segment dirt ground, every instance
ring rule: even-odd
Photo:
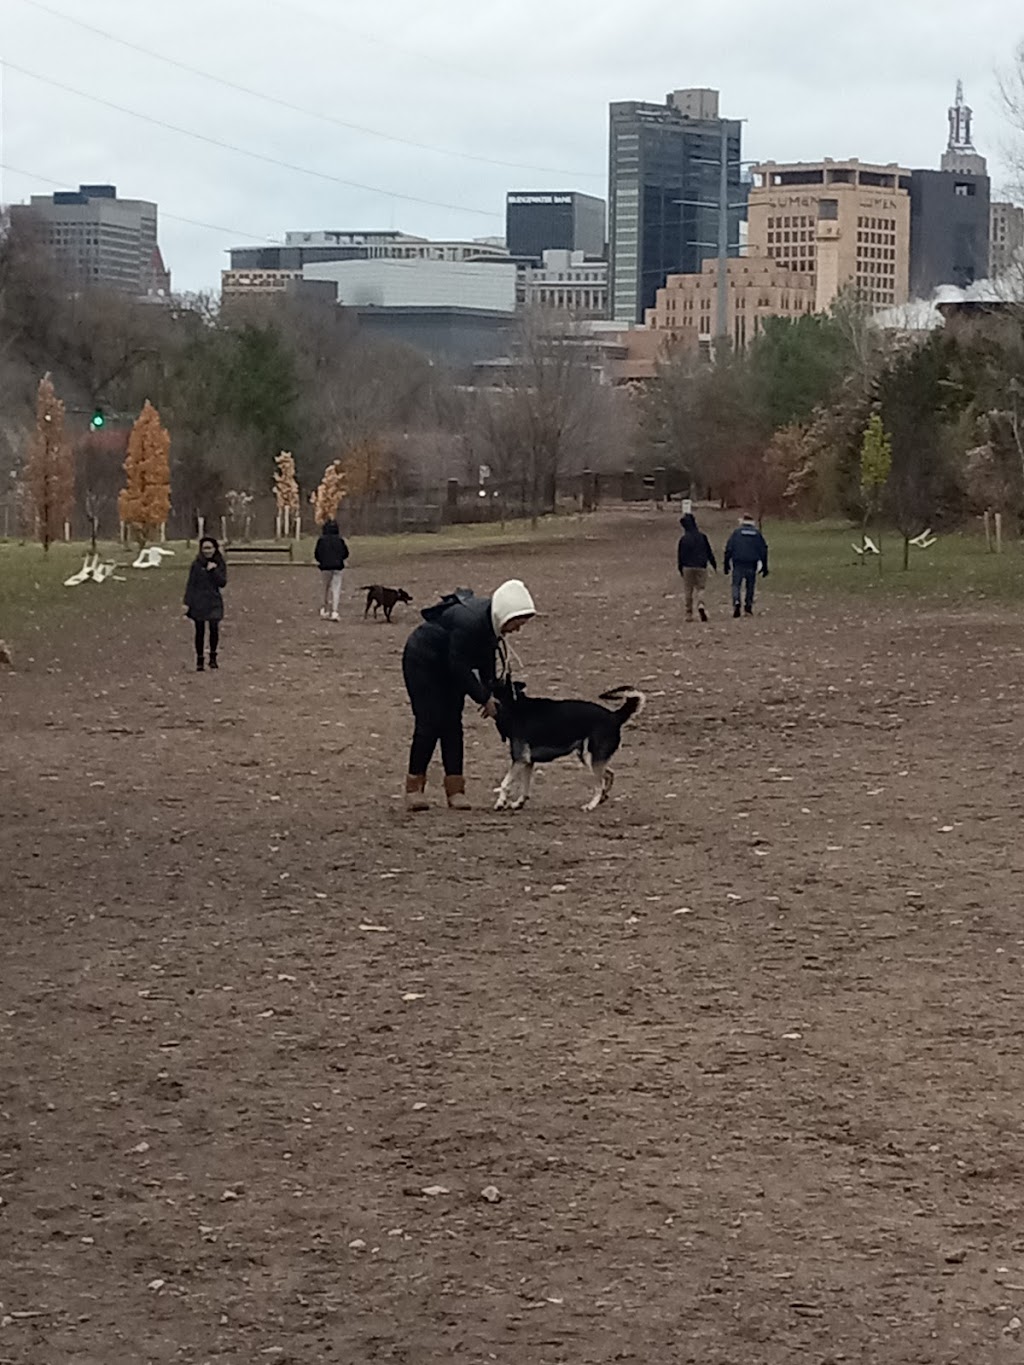
[[[768,581],[756,619],[732,622],[717,578],[709,626],[685,626],[672,561],[675,522],[647,516],[573,544],[403,560],[389,576],[424,601],[461,582],[485,591],[514,572],[526,578],[545,614],[516,643],[531,691],[576,696],[635,681],[650,700],[619,756],[613,801],[588,817],[583,772],[569,761],[539,777],[531,806],[516,816],[488,809],[504,758],[493,728],[468,715],[471,812],[405,817],[399,799],[409,728],[398,658],[413,615],[400,607],[394,627],[362,622],[355,567],[340,626],[317,620],[313,571],[235,568],[219,674],[191,672],[188,627],[173,604],[50,640],[23,671],[0,681],[0,883],[4,905],[0,1026],[0,1365],[499,1361],[511,1365],[780,1365],[784,1362],[973,1365],[1024,1358],[1024,1051],[1021,811],[1024,627],[1016,611],[781,597]]]

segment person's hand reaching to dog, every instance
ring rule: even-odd
[[[488,698],[487,702],[480,708],[480,715],[486,719],[491,720],[496,719],[498,712],[498,704],[493,696]]]

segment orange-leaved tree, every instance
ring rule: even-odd
[[[291,452],[283,451],[275,459],[276,468],[273,479],[273,489],[277,506],[278,532],[288,537],[292,520],[297,522],[299,510],[299,491],[294,458]]]
[[[312,495],[310,500],[314,507],[314,516],[318,526],[336,517],[339,508],[347,492],[346,476],[340,460],[336,460],[327,466],[320,484]]]
[[[37,395],[36,426],[31,441],[25,473],[37,535],[47,552],[51,541],[62,537],[64,525],[70,516],[74,492],[74,467],[71,449],[64,436],[64,404],[56,395],[51,378],[48,372],[40,382]]]
[[[157,409],[147,400],[133,427],[124,464],[126,483],[119,496],[118,503],[120,519],[129,528],[140,545],[145,545],[149,538],[166,523],[170,509],[170,476],[169,461],[170,435],[163,426]]]

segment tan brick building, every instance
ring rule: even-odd
[[[222,299],[246,298],[258,295],[274,295],[283,294],[293,282],[303,280],[302,269],[226,269],[221,272]]]
[[[764,254],[750,254],[740,258],[731,258],[726,262],[727,274],[729,333],[734,350],[742,352],[761,331],[765,319],[772,317],[795,318],[815,310],[815,288],[811,275],[787,269]],[[695,347],[712,344],[715,329],[718,283],[718,260],[707,260],[699,274],[669,276],[664,287],[657,291],[655,307],[646,311],[646,326],[673,343]]]
[[[789,269],[812,277],[815,289],[815,311],[826,311],[838,294],[847,289],[868,306],[885,307],[906,303],[909,296],[910,252],[910,172],[894,164],[880,165],[853,160],[837,161],[827,159],[812,163],[765,163],[754,168],[755,184],[749,195],[749,246]]]
[[[1009,202],[993,202],[991,206],[991,260],[990,273],[994,278],[1011,272],[1015,267],[1024,271],[1024,209]]]

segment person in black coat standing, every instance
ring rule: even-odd
[[[717,563],[708,538],[700,529],[692,513],[687,513],[681,519],[683,534],[678,543],[677,558],[679,572],[683,580],[685,616],[686,621],[693,621],[694,598],[696,594],[699,618],[703,623],[708,620],[704,602],[704,593],[707,583],[707,570],[709,566],[717,572]]]
[[[349,554],[347,544],[340,534],[339,525],[331,518],[324,523],[314,551],[314,557],[321,571],[324,589],[323,603],[320,612],[321,618],[339,621],[339,607],[342,588],[342,576]]]
[[[468,809],[463,772],[464,751],[462,717],[466,696],[470,697],[490,720],[498,714],[493,694],[504,637],[518,630],[536,614],[533,599],[521,580],[508,580],[489,597],[476,598],[469,590],[461,590],[421,613],[425,620],[408,638],[403,655],[403,676],[413,711],[414,727],[406,785],[406,809],[417,812],[429,807],[425,795],[427,771],[436,747],[440,743],[448,805],[454,809]]]
[[[204,536],[199,542],[199,553],[190,568],[184,599],[187,617],[194,622],[195,631],[196,671],[204,671],[204,645],[207,625],[209,629],[209,668],[218,669],[219,627],[224,614],[222,591],[227,581],[226,564],[216,539]]]

